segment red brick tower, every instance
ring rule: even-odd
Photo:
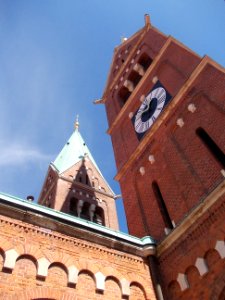
[[[158,242],[158,267],[161,277],[165,299],[225,299],[225,277],[224,268],[225,246],[224,242],[225,190],[225,79],[225,70],[207,56],[202,58],[172,37],[167,37],[152,26],[148,15],[145,16],[145,26],[115,49],[106,87],[101,102],[105,102],[109,125],[108,133],[111,135],[118,172],[116,177],[121,187],[130,233],[137,236],[152,235]]]
[[[71,214],[82,218],[108,227],[113,229],[118,230],[118,223],[115,202],[115,195],[104,178],[88,148],[79,131],[78,119],[75,124],[75,128],[70,138],[55,160],[55,161],[50,164],[44,184],[39,198],[38,203],[56,210]]]

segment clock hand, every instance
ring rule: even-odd
[[[142,114],[148,111],[150,106],[151,101],[151,99],[147,105],[147,109],[146,107],[145,110],[142,111]]]

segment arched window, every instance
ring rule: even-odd
[[[89,211],[90,203],[86,202],[84,202],[80,216],[82,218],[86,220],[90,220],[90,215]]]
[[[218,146],[215,142],[208,134],[204,129],[200,127],[196,131],[197,136],[200,138],[207,148],[218,162],[220,163],[223,168],[225,168],[225,155],[221,149]]]
[[[69,206],[70,214],[71,214],[75,216],[78,216],[77,209],[78,199],[75,198],[71,198],[70,203],[70,208]]]
[[[147,70],[150,65],[151,65],[152,61],[152,59],[145,53],[143,53],[140,58],[138,62],[139,64],[143,66],[144,70]]]
[[[89,177],[87,173],[86,176],[86,185],[90,185]]]
[[[95,212],[93,220],[94,222],[101,225],[105,225],[104,215],[104,211],[101,207],[97,206],[95,210]]]
[[[123,107],[123,106],[126,102],[131,94],[131,93],[124,85],[120,90],[118,95],[119,97],[119,102],[121,107]]]
[[[158,185],[156,181],[155,180],[152,184],[152,188],[155,195],[160,212],[164,222],[165,228],[172,229],[173,229],[174,226],[173,225],[168,211],[162,194]]]
[[[129,80],[134,84],[134,88],[136,86],[142,77],[138,72],[134,71],[132,71],[129,76],[128,79]]]

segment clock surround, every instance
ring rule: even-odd
[[[148,92],[139,108],[135,113],[132,119],[132,122],[137,136],[139,140],[140,140],[151,127],[164,109],[167,104],[170,100],[171,96],[166,89],[159,80],[156,83],[149,92]]]

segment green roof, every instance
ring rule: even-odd
[[[80,161],[86,156],[90,159],[100,174],[102,175],[96,163],[80,133],[77,127],[75,129],[71,136],[53,163],[52,163],[56,168],[60,174],[62,173]]]
[[[27,212],[34,212],[38,216],[45,216],[49,218],[58,220],[59,222],[63,222],[70,223],[76,227],[81,227],[91,232],[97,232],[103,236],[111,238],[115,238],[128,243],[142,247],[149,245],[156,245],[156,241],[150,236],[146,236],[142,238],[135,237],[123,232],[113,230],[109,228],[77,217],[55,210],[30,201],[26,200],[0,192],[0,201],[3,205],[7,205],[18,208]],[[47,226],[46,222],[43,226]]]
[[[103,178],[111,193],[114,195],[113,191],[106,180],[105,179],[97,165],[91,153],[86,144],[79,131],[79,126],[76,126],[74,131],[69,139],[59,154],[56,158],[54,162],[50,164],[57,170],[59,174],[61,174],[79,162],[85,157],[87,157],[93,164],[101,177]]]

